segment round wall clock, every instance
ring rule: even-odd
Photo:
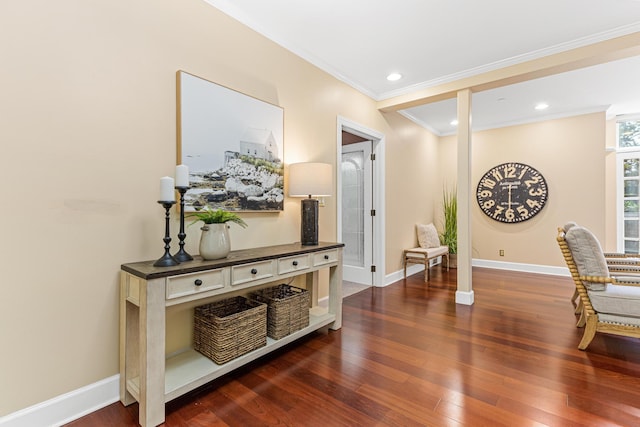
[[[525,164],[519,163],[505,163],[494,167],[485,173],[479,181],[476,193],[477,201],[481,209],[488,217],[499,222],[510,223],[522,222],[532,218],[541,211],[548,199],[548,189],[545,179],[539,171]]]

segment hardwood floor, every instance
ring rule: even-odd
[[[167,404],[165,426],[584,426],[640,426],[640,340],[598,334],[586,352],[576,349],[583,331],[575,327],[576,319],[570,299],[574,289],[571,279],[486,269],[473,269],[475,304],[471,307],[454,304],[456,270],[442,272],[435,267],[428,287],[419,274],[384,288],[373,288],[345,298],[342,330],[313,334],[228,376]],[[126,408],[118,402],[74,422],[69,426],[137,426],[137,403]]]

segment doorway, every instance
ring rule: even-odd
[[[372,246],[373,224],[371,213],[373,204],[372,179],[371,141],[363,141],[344,145],[347,138],[353,139],[354,135],[347,133],[343,134],[342,157],[340,173],[342,177],[342,241],[345,245],[343,253],[343,277],[345,281],[369,285],[372,284]]]
[[[337,213],[338,237],[345,244],[343,260],[343,281],[366,285],[383,286],[384,282],[384,165],[384,135],[343,118],[338,119],[338,162],[339,168],[337,175],[338,208]]]

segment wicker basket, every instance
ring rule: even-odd
[[[216,364],[223,364],[239,356],[266,345],[266,305],[255,301],[251,301],[243,297],[239,296],[222,300],[201,306],[195,308],[194,329],[194,349],[213,360]]]
[[[267,334],[270,338],[279,339],[301,329],[306,328],[309,324],[309,302],[310,298],[307,290],[283,284],[277,286],[260,290],[250,294],[250,298],[268,305],[267,316]]]

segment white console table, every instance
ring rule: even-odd
[[[291,244],[236,251],[232,251],[227,258],[207,262],[199,258],[173,267],[154,267],[152,261],[123,264],[121,268],[120,311],[120,400],[125,406],[139,401],[139,422],[142,427],[162,425],[165,418],[165,403],[324,326],[334,329],[341,328],[342,311],[342,243],[322,243],[312,246]],[[310,322],[309,326],[279,340],[268,339],[266,345],[220,366],[191,348],[167,358],[165,349],[166,307],[194,301],[205,303],[240,289],[248,289],[305,274],[307,290],[311,293]],[[329,308],[318,307],[318,271],[329,267]]]

